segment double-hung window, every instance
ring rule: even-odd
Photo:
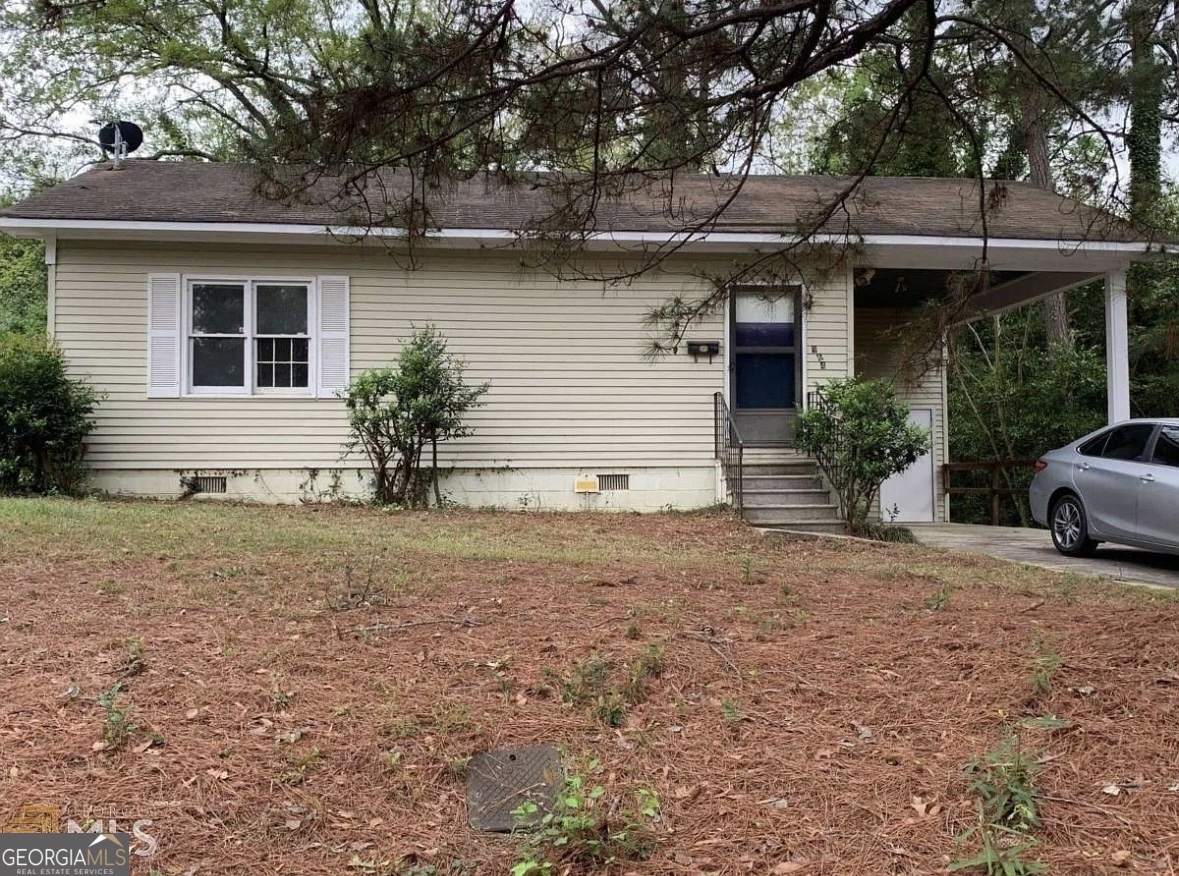
[[[314,284],[310,281],[278,280],[232,280],[192,278],[186,283],[185,306],[187,330],[187,390],[193,394],[273,394],[306,395],[312,391],[313,358]]]

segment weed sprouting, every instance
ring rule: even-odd
[[[297,696],[295,691],[285,689],[282,676],[275,676],[273,680],[269,696],[271,704],[275,710],[281,711],[285,709],[294,701]]]
[[[621,861],[647,860],[654,851],[656,844],[654,826],[660,816],[660,803],[654,791],[640,786],[621,799],[608,800],[605,788],[588,780],[581,774],[571,773],[560,788],[551,811],[543,813],[538,804],[529,800],[512,812],[519,826],[516,834],[520,839],[517,861],[509,872],[513,876],[552,876],[570,866],[591,867],[598,871]],[[600,768],[595,760],[587,766],[587,773]]]
[[[973,856],[959,860],[950,865],[950,871],[977,869],[991,876],[1029,876],[1047,871],[1044,863],[1024,857],[1037,845],[1034,833],[1041,825],[1035,786],[1038,768],[1035,756],[1024,749],[1021,738],[1015,733],[990,752],[971,760],[966,767],[973,778],[968,790],[977,798],[978,823],[958,837],[959,842],[965,842],[977,835],[983,848]]]
[[[723,715],[726,720],[733,723],[750,720],[748,716],[744,712],[739,702],[734,700],[724,699],[721,704],[721,710]]]
[[[924,608],[930,611],[939,611],[948,607],[953,589],[950,585],[945,584],[924,600]]]
[[[1046,696],[1051,693],[1054,676],[1063,664],[1063,660],[1051,645],[1038,634],[1033,643],[1035,655],[1030,662],[1031,675],[1030,683],[1034,696]]]
[[[131,721],[131,706],[120,706],[118,701],[122,691],[122,682],[118,681],[107,690],[97,695],[97,704],[105,710],[103,722],[103,741],[107,749],[116,750],[122,747],[134,732],[139,729],[138,725]]]
[[[650,679],[661,677],[665,667],[665,647],[660,644],[648,643],[633,661],[620,665],[614,661],[595,653],[583,662],[576,664],[568,677],[563,677],[554,670],[544,670],[542,676],[557,688],[564,702],[579,705],[588,705],[597,719],[606,726],[618,728],[625,723],[628,706],[635,705],[645,700]],[[626,674],[620,685],[614,680],[620,669]]]
[[[287,763],[290,768],[279,776],[278,783],[286,785],[298,785],[304,781],[309,771],[317,765],[321,759],[322,755],[319,747],[314,747],[300,755],[295,755],[288,758]]]

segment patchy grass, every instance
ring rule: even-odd
[[[576,864],[573,873],[935,873],[957,864],[982,872],[1019,846],[1055,874],[1093,874],[1124,867],[1163,874],[1179,860],[1179,606],[1170,592],[1130,588],[911,545],[764,539],[723,514],[653,516],[387,512],[361,508],[271,508],[213,504],[0,500],[0,826],[24,805],[50,804],[75,821],[115,817],[121,829],[148,817],[160,849],[135,872],[253,874],[264,857],[270,870],[311,874],[504,873],[521,860],[519,845],[467,828],[463,784],[468,757],[486,747],[549,742],[595,770],[583,778],[614,819],[638,787],[659,803],[642,822],[642,851],[619,864]],[[1013,821],[990,800],[1013,799],[1036,812],[1007,840]],[[1005,746],[1017,733],[1029,764],[1013,779]]]

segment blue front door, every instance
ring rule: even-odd
[[[732,295],[732,341],[730,358],[732,407],[738,430],[746,444],[785,445],[792,441],[801,381],[798,355],[799,287],[739,288]]]

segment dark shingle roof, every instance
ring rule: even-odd
[[[256,169],[243,165],[129,160],[123,169],[96,168],[1,211],[0,217],[52,220],[110,220],[199,223],[279,223],[324,226],[352,225],[358,221],[355,208],[332,199],[339,186],[326,179],[295,204],[260,197]],[[952,237],[982,237],[978,182],[967,179],[869,177],[852,199],[825,224],[834,233]],[[1101,239],[1125,241],[1147,239],[1126,223],[1108,213],[1022,182],[985,183],[988,205],[986,230],[990,237],[1072,241]],[[530,230],[553,212],[553,177],[538,177],[542,185],[505,184],[483,177],[434,189],[430,204],[434,224],[445,229],[493,229]],[[595,231],[671,232],[690,228],[732,192],[734,178],[698,175],[677,177],[674,183],[656,183],[598,205]],[[712,230],[738,232],[786,232],[810,225],[817,211],[837,198],[847,181],[823,176],[752,176]],[[400,194],[402,177],[390,177],[381,187],[370,186],[370,200],[382,206],[376,188]]]

